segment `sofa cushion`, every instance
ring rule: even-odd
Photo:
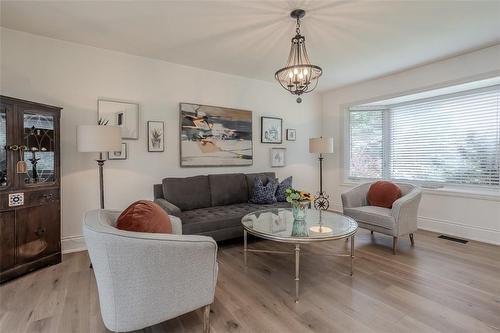
[[[210,207],[211,205],[210,190],[208,176],[193,176],[195,177],[175,178],[165,178],[162,182],[164,197],[166,200],[178,207],[183,211],[187,210]]]
[[[250,203],[241,203],[224,206],[220,206],[198,209],[182,212],[180,217],[182,221],[182,226],[183,234],[194,234],[207,233],[227,228],[232,228],[241,226],[241,220],[244,215],[259,210],[280,207],[290,207],[290,203],[277,203],[266,205],[261,205]]]
[[[116,222],[116,227],[121,230],[137,232],[156,233],[172,233],[172,226],[169,215],[158,205],[150,201],[145,200],[141,200],[133,203],[121,213]]]
[[[391,208],[394,202],[401,197],[401,190],[399,186],[389,181],[377,181],[370,185],[367,195],[367,200],[370,206],[377,206],[387,208]]]
[[[275,195],[278,202],[285,202],[286,200],[286,190],[290,188],[292,188],[292,176],[290,176],[286,178],[281,182],[279,183],[276,191],[276,195]]]
[[[391,216],[391,209],[375,206],[360,206],[362,207],[346,208],[344,210],[344,214],[351,217],[357,221],[362,222],[366,224],[375,225],[383,228],[390,229],[394,229],[395,225],[395,220],[393,216]]]
[[[264,186],[260,178],[256,177],[255,179],[253,192],[250,197],[250,202],[258,204],[269,204],[274,203],[277,201],[275,196],[276,190],[278,186],[278,179],[270,179],[266,185]]]
[[[266,185],[269,179],[275,179],[276,177],[275,173],[273,172],[266,172],[262,173],[254,173],[246,174],[247,183],[248,189],[248,196],[250,197],[253,192],[255,178],[257,177],[261,180],[264,185]]]
[[[211,206],[220,206],[238,203],[244,203],[248,202],[248,191],[246,178],[244,174],[217,174],[208,176],[211,195]]]

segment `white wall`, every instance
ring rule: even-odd
[[[336,153],[327,159],[325,177],[326,181],[325,188],[333,197],[334,209],[341,210],[340,193],[348,189],[354,185],[344,183],[343,152],[344,144],[343,140],[344,132],[345,110],[347,106],[354,103],[372,101],[393,97],[407,93],[420,91],[495,75],[500,75],[500,45],[487,48],[377,79],[366,81],[335,90],[323,93],[323,136],[334,136],[336,145]],[[426,190],[419,210],[419,224],[420,228],[491,243],[500,244],[500,190],[486,192],[476,191],[473,195],[454,189],[443,189],[441,190]]]
[[[318,189],[316,157],[308,152],[308,137],[319,136],[321,127],[321,100],[318,94],[305,96],[301,105],[276,83],[253,80],[164,62],[37,36],[7,29],[1,29],[1,94],[5,95],[63,107],[61,128],[62,206],[62,227],[63,249],[70,250],[81,245],[81,219],[84,212],[99,206],[97,168],[94,155],[77,153],[75,127],[80,124],[95,124],[97,116],[97,99],[102,97],[141,103],[140,140],[126,140],[129,146],[129,159],[124,161],[107,161],[105,167],[106,208],[122,209],[136,199],[152,199],[152,185],[167,176],[182,176],[213,173],[265,171],[271,170],[269,156],[271,147],[287,147],[287,167],[272,169],[281,177],[294,175],[294,186],[312,191]],[[254,162],[252,167],[188,168],[179,168],[179,102],[190,102],[253,110]],[[262,115],[283,117],[283,128],[297,128],[297,141],[274,145],[260,144],[260,119]],[[166,151],[162,153],[147,153],[145,129],[147,120],[164,120],[166,124]]]

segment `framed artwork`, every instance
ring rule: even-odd
[[[252,111],[221,107],[187,103],[180,103],[180,163],[182,167],[225,166],[247,166],[253,164],[252,118]]]
[[[286,152],[286,148],[271,148],[271,167],[284,167],[286,164],[285,158]]]
[[[282,118],[266,117],[261,117],[261,142],[265,143],[282,144]]]
[[[286,132],[286,140],[291,141],[296,141],[296,129],[287,129]]]
[[[127,159],[128,151],[127,143],[122,143],[121,146],[121,151],[109,152],[108,153],[108,160],[125,160]]]
[[[106,125],[118,126],[121,127],[123,139],[139,139],[139,104],[133,103],[98,99],[98,121]]]
[[[164,121],[147,121],[148,144],[148,152],[164,152]]]

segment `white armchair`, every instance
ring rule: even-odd
[[[217,244],[211,237],[182,234],[181,220],[170,215],[174,234],[142,233],[123,231],[115,227],[119,212],[104,210],[94,210],[86,213],[84,218],[83,231],[97,283],[101,312],[105,326],[111,331],[122,332],[142,329],[178,316],[204,306],[204,333],[209,331],[209,317],[210,305],[213,301],[218,270],[216,261]]]
[[[418,208],[421,198],[421,192],[420,188],[414,185],[405,183],[395,183],[400,187],[402,194],[401,198],[395,201],[391,209],[375,206],[370,206],[367,200],[367,193],[372,183],[364,183],[348,191],[341,194],[344,214],[355,219],[360,227],[371,230],[372,235],[374,231],[388,235],[393,237],[393,253],[396,254],[398,237],[405,235],[409,235],[411,243],[414,246],[414,233],[417,229],[417,214]]]

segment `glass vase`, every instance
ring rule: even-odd
[[[294,220],[298,220],[301,221],[305,220],[306,215],[306,211],[309,205],[309,202],[307,201],[305,202],[297,202],[292,204],[292,211],[294,219]]]

